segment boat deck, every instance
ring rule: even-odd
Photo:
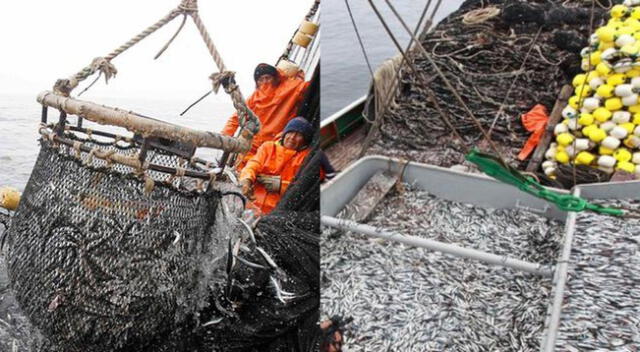
[[[366,136],[365,125],[359,127],[352,133],[345,138],[325,149],[326,154],[334,168],[338,171],[342,171],[353,162],[358,159],[364,140]]]

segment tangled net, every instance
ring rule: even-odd
[[[536,104],[544,104],[550,112],[561,88],[580,68],[580,51],[587,42],[590,31],[591,4],[583,1],[535,1],[521,2],[494,0],[469,0],[421,39],[422,44],[456,89],[498,146],[503,157],[514,166],[523,167],[516,157],[529,135],[520,123],[520,116]],[[405,64],[401,71],[400,84],[395,101],[383,118],[380,130],[381,136],[367,153],[388,155],[447,167],[464,162],[464,150],[444,123],[419,80]],[[439,103],[463,138],[465,145],[482,145],[482,134],[438,76],[429,62],[416,50],[414,62],[418,69],[428,77]],[[464,24],[463,18],[468,12],[491,6],[500,9],[500,15],[478,23]],[[594,7],[594,26],[605,17],[606,7],[599,3]]]

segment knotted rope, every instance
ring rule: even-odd
[[[154,32],[168,23],[182,12],[178,10],[172,10],[169,14],[122,45],[103,58],[100,57],[93,60],[91,64],[69,78],[57,80],[53,89],[56,94],[62,95],[68,97],[72,90],[76,88],[78,84],[93,74],[98,70],[105,75],[106,81],[118,72],[110,62],[116,57]]]
[[[219,86],[223,85],[226,93],[230,95],[234,106],[238,114],[241,125],[241,138],[249,141],[249,146],[253,136],[260,130],[260,122],[254,113],[247,107],[243,96],[233,77],[235,73],[228,71],[207,30],[198,13],[197,0],[182,0],[179,6],[157,22],[106,56],[94,59],[90,65],[84,68],[79,72],[67,79],[59,79],[54,86],[54,94],[65,97],[69,97],[72,90],[76,88],[80,82],[99,71],[99,76],[104,75],[107,82],[111,78],[116,75],[117,71],[111,61],[120,54],[125,51],[168,23],[180,14],[184,14],[184,20],[170,40],[159,52],[155,58],[159,57],[173,41],[182,29],[188,15],[192,18],[208,49],[219,71],[211,76],[213,83],[213,91],[217,93]],[[81,94],[92,86],[97,80],[89,85]]]

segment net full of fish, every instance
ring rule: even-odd
[[[196,312],[206,299],[208,278],[222,263],[211,261],[224,253],[224,238],[213,232],[220,196],[218,191],[207,194],[170,185],[156,175],[156,185],[150,193],[146,191],[145,182],[133,176],[130,168],[120,165],[109,166],[90,155],[43,139],[40,153],[18,210],[7,233],[7,268],[15,297],[30,320],[54,345],[63,346],[66,351],[98,351],[149,345],[154,338],[195,320]],[[125,154],[135,154],[139,148],[137,144],[117,142],[106,145],[87,141],[92,147],[97,146]],[[167,165],[178,165],[179,158],[151,151],[150,157]]]
[[[0,211],[0,222],[8,224],[5,248],[0,253],[0,351],[62,352],[145,351],[153,352],[278,350],[315,344],[319,291],[318,162],[305,164],[304,171],[288,190],[277,210],[259,220],[253,231],[237,218],[244,207],[232,184],[215,182],[212,194],[195,190],[191,179],[169,177],[158,172],[150,172],[156,184],[150,193],[145,192],[145,184],[122,165],[108,165],[85,153],[43,139],[41,151],[19,209],[11,218]],[[160,164],[176,166],[181,160],[153,149],[147,155]],[[135,154],[136,145],[116,141],[100,147]],[[0,224],[0,238],[4,239],[5,226]]]
[[[637,351],[640,347],[640,219],[625,219],[588,213],[578,213],[568,271],[568,277],[555,351],[597,350],[618,351]],[[605,202],[609,206],[640,210],[640,201],[631,201],[625,200],[609,201]]]
[[[338,315],[355,318],[347,328],[345,351],[414,351],[437,350],[468,351],[537,351],[550,298],[551,280],[535,275],[465,259],[460,259],[432,251],[374,239],[352,233],[344,234],[337,238],[326,229],[323,233],[321,269],[323,273],[321,305],[322,313],[327,316]],[[552,264],[557,256],[562,230],[560,223],[521,210],[493,210],[443,200],[406,185],[404,192],[395,192],[378,205],[369,224],[390,231],[427,238],[539,263]]]

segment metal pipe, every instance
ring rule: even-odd
[[[564,298],[564,294],[568,273],[569,258],[571,253],[573,236],[575,231],[577,212],[569,212],[567,218],[565,236],[561,256],[557,264],[557,270],[554,278],[555,286],[555,293],[553,299],[551,311],[548,320],[546,337],[541,347],[541,351],[548,352],[553,352],[555,348],[558,327]],[[577,188],[573,194],[580,197],[580,192]]]
[[[458,92],[441,70],[431,56],[426,50],[422,44],[414,34],[389,0],[385,0],[386,3],[405,30],[415,42],[417,48],[429,62],[450,92],[451,92],[463,109],[472,120],[476,126],[481,132],[488,143],[501,160],[504,160],[500,152],[472,111],[467,105]],[[385,21],[384,20],[371,0],[368,0],[371,6],[378,16],[381,21]],[[389,29],[388,33],[393,36]],[[402,50],[400,46],[398,50]]]
[[[320,220],[323,225],[343,230],[357,232],[369,236],[398,242],[413,246],[437,251],[452,255],[457,257],[477,260],[489,264],[502,266],[543,276],[550,277],[553,275],[553,267],[535,263],[526,262],[521,260],[493,254],[474,249],[466,248],[455,245],[413,236],[409,236],[397,233],[383,231],[371,226],[351,221],[323,215]]]

